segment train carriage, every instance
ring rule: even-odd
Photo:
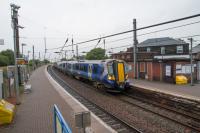
[[[129,88],[128,75],[129,67],[124,61],[120,60],[110,59],[106,59],[108,60],[93,60],[73,61],[69,61],[61,63],[66,65],[59,65],[63,68],[57,67],[60,69],[64,72],[65,72],[69,75],[71,75],[78,79],[82,79],[90,81],[94,83],[97,88],[101,88],[103,87],[107,88],[108,91],[116,92],[120,92],[126,89],[127,88]]]

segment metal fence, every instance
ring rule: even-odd
[[[72,132],[68,125],[64,119],[61,113],[56,105],[54,105],[53,114],[54,112],[54,133],[72,133]]]

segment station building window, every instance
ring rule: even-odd
[[[131,57],[129,53],[126,57],[128,59],[132,58]]]
[[[161,53],[162,55],[165,54],[165,47],[161,47]]]
[[[147,47],[147,52],[151,52],[151,48],[149,47]]]
[[[183,46],[181,45],[176,47],[177,53],[183,53]]]

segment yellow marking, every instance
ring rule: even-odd
[[[122,63],[118,63],[118,81],[120,82],[124,82],[125,79],[124,74],[124,64]]]

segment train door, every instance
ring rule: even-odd
[[[113,65],[114,70],[115,69],[114,73],[116,78],[116,81],[120,83],[125,81],[125,72],[124,63],[122,62],[114,62]]]
[[[92,79],[92,64],[89,64],[88,67],[88,77],[91,81]]]
[[[120,62],[119,62],[117,67],[118,69],[117,68],[118,74],[118,82],[124,82],[125,80],[125,76],[124,67],[124,63]]]

